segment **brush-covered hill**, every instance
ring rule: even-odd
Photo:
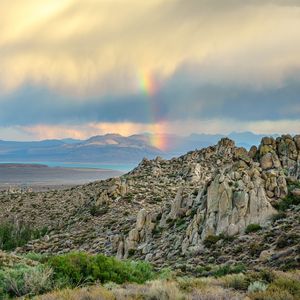
[[[17,225],[25,224],[38,229],[46,228],[47,234],[41,238],[31,241],[16,252],[63,253],[73,250],[83,250],[93,253],[102,253],[123,258],[145,259],[160,268],[167,266],[186,272],[211,272],[215,264],[228,264],[232,266],[242,264],[252,268],[267,266],[286,270],[300,267],[300,188],[300,136],[284,135],[275,139],[268,137],[263,138],[258,148],[254,145],[249,151],[240,147],[236,147],[234,142],[227,138],[221,139],[217,145],[188,153],[180,157],[167,160],[158,157],[152,160],[143,159],[137,168],[122,176],[75,187],[67,190],[32,193],[0,192],[0,221],[5,222],[12,222]]]

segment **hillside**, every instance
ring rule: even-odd
[[[112,163],[136,163],[146,156],[152,158],[162,153],[160,150],[150,145],[146,137],[141,135],[136,135],[125,137],[118,134],[108,134],[101,136],[95,136],[83,141],[79,140],[71,140],[67,139],[61,140],[50,140],[30,142],[18,142],[0,141],[0,161],[9,162],[19,161],[24,162],[44,161],[57,162],[77,162]]]
[[[16,251],[20,253],[31,251],[42,253],[62,253],[74,250],[83,250],[93,253],[102,253],[123,258],[145,259],[159,268],[169,266],[182,272],[201,273],[212,272],[215,265],[225,264],[236,265],[241,263],[251,268],[258,268],[264,266],[286,270],[300,267],[299,253],[300,249],[299,201],[300,159],[300,136],[285,135],[275,139],[267,137],[263,138],[258,148],[254,146],[249,150],[236,146],[232,140],[225,138],[221,139],[217,145],[188,153],[180,157],[167,160],[158,157],[153,160],[144,159],[134,170],[120,177],[96,182],[62,191],[54,191],[35,193],[22,193],[0,192],[0,219],[18,224],[28,224],[34,228],[47,228],[48,233],[42,238],[32,241]]]

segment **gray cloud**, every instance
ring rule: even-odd
[[[170,121],[199,119],[203,120],[216,119],[230,119],[240,121],[251,121],[293,119],[299,119],[300,103],[300,80],[288,79],[279,86],[269,86],[262,88],[255,88],[251,86],[227,84],[212,84],[201,80],[201,71],[197,75],[182,68],[163,83],[162,87],[154,97],[138,94],[129,94],[121,96],[106,96],[80,99],[56,93],[48,89],[35,86],[25,86],[9,95],[0,97],[0,125],[5,126],[42,124],[78,124],[88,122],[126,122],[149,123],[155,121],[166,120]]]

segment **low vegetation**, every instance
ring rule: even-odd
[[[108,283],[101,286],[97,285],[81,288],[60,290],[37,297],[36,300],[51,300],[68,299],[72,300],[95,299],[114,299],[118,300],[129,299],[186,300],[192,299],[209,300],[242,300],[246,299],[253,300],[299,300],[299,273],[276,273],[273,279],[269,282],[264,279],[266,271],[246,274],[240,274],[228,275],[218,278],[209,277],[207,278],[181,277],[166,279],[158,279],[147,282],[141,285],[133,283],[127,283],[122,285],[118,285],[113,283]]]
[[[250,224],[246,227],[245,232],[245,233],[249,234],[248,233],[256,232],[262,229],[262,227],[258,224]]]
[[[112,257],[107,257],[103,255],[93,255],[83,252],[75,252],[67,254],[47,257],[34,254],[28,254],[21,260],[14,264],[10,262],[0,268],[0,299],[5,299],[9,297],[28,295],[35,295],[59,288],[74,288],[83,285],[87,285],[97,283],[103,283],[113,282],[117,284],[122,284],[126,282],[134,282],[140,284],[155,278],[155,274],[152,269],[151,265],[145,262],[120,261]]]
[[[291,206],[295,205],[300,205],[300,197],[293,194],[292,191],[296,188],[300,189],[300,183],[298,182],[287,185],[289,186],[288,187],[288,195],[284,198],[282,199],[274,205],[276,209],[282,212],[283,212],[289,209]]]
[[[13,223],[5,222],[0,224],[0,249],[3,250],[9,251],[13,250],[18,247],[20,247],[24,245],[29,241],[35,239],[37,239],[45,235],[48,231],[46,227],[43,228],[39,230],[40,229],[34,229],[27,225],[23,224],[14,225]]]
[[[46,262],[48,266],[52,268],[54,272],[54,277],[55,282],[62,282],[69,286],[77,286],[84,283],[88,283],[99,282],[103,283],[110,282],[121,284],[125,282],[130,282],[143,283],[146,281],[154,278],[154,274],[152,268],[148,263],[144,262],[120,261],[112,257],[107,257],[100,254],[96,255],[92,255],[82,252],[75,252],[67,254],[49,257]]]
[[[198,277],[178,276],[169,269],[164,269],[159,272],[154,272],[150,264],[144,262],[120,261],[114,258],[101,255],[93,255],[82,252],[75,252],[56,256],[47,256],[31,253],[21,257],[2,253],[2,261],[0,273],[0,299],[11,299],[15,297],[24,297],[45,300],[72,299],[77,300],[92,299],[121,299],[188,299],[222,299],[226,300],[232,299],[241,300],[246,298],[252,300],[295,300],[300,299],[300,271],[286,272],[273,271],[266,269],[259,271],[247,271],[244,265],[222,266],[211,266],[206,268],[211,275],[199,273]]]

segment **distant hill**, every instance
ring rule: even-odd
[[[144,157],[152,158],[164,154],[160,150],[150,145],[146,137],[137,135],[126,137],[116,134],[109,134],[101,136],[95,136],[83,141],[79,140],[66,139],[60,140],[49,140],[29,142],[0,141],[0,161],[14,162],[15,161],[29,162],[38,161],[54,161],[77,162],[118,163],[134,163],[139,161]]]
[[[184,137],[176,135],[165,134],[159,137],[165,141],[167,146],[165,150],[161,150],[151,145],[151,134],[138,134],[127,137],[117,134],[96,135],[86,140],[67,139],[21,142],[0,140],[0,162],[26,162],[43,161],[60,162],[119,163],[138,163],[144,156],[150,159],[160,155],[165,158],[169,158],[173,156],[181,155],[187,152],[216,144],[218,140],[226,136],[225,135],[215,134],[193,134]],[[233,132],[227,136],[236,141],[237,146],[242,146],[249,149],[252,144],[258,145],[263,136],[254,134],[250,132],[245,132],[239,133]]]

